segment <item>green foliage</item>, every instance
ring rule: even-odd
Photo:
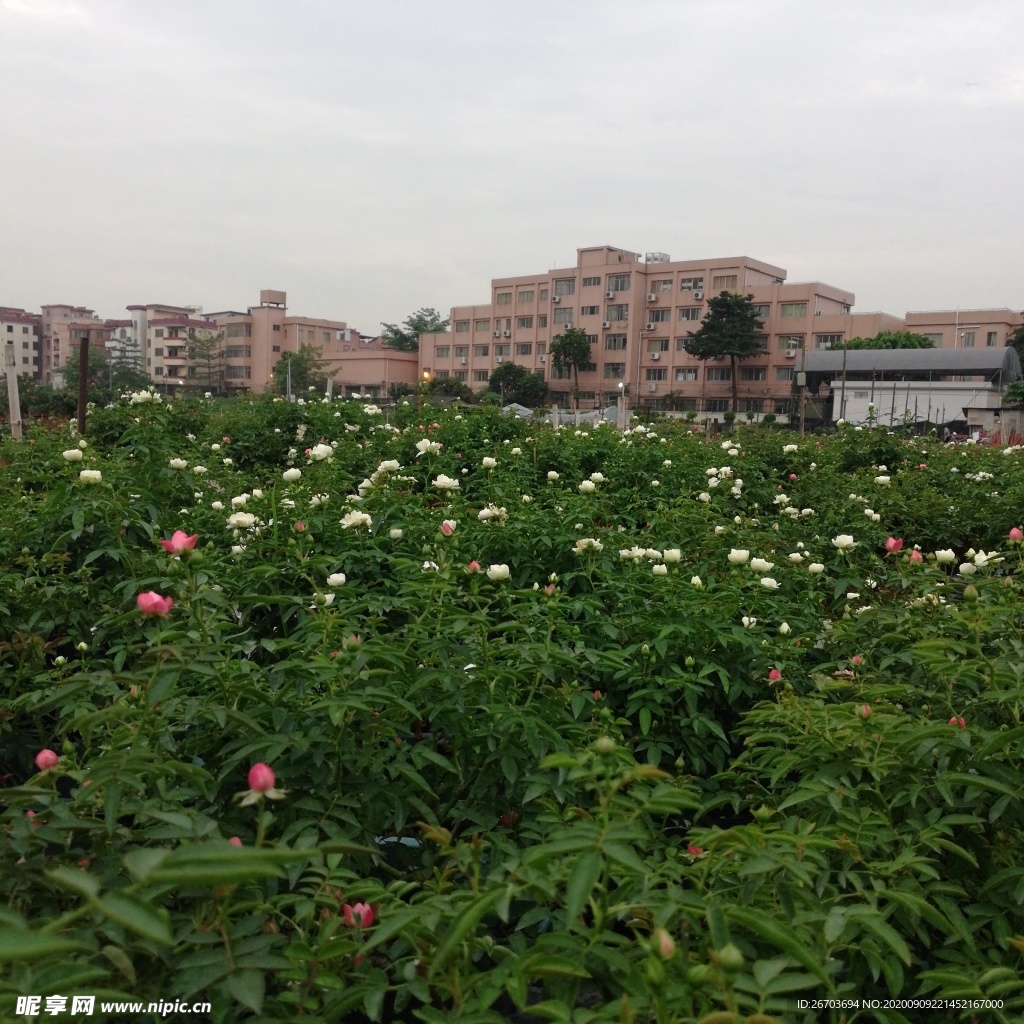
[[[208,331],[193,332],[189,334],[188,353],[190,364],[189,384],[216,394],[222,394],[224,390],[224,333],[214,334]]]
[[[308,392],[313,391],[323,395],[326,391],[328,379],[337,375],[338,369],[327,370],[325,362],[322,358],[322,348],[308,344],[302,344],[297,352],[283,355],[273,367],[273,389],[278,394],[283,395],[287,394],[290,365],[292,395],[305,396]]]
[[[1024,380],[1018,380],[1011,383],[1006,389],[1003,400],[1006,405],[1024,405]]]
[[[870,338],[858,337],[848,339],[842,347],[852,350],[879,349],[921,349],[934,347],[933,341],[925,336],[917,333],[906,331],[883,331]]]
[[[382,338],[386,346],[403,351],[414,352],[419,350],[419,335],[425,333],[442,333],[448,330],[450,317],[442,318],[436,309],[427,307],[420,309],[406,318],[402,326],[382,322]]]
[[[573,372],[573,391],[574,401],[578,407],[579,384],[578,375],[581,370],[585,370],[592,362],[591,344],[584,329],[579,327],[568,327],[562,333],[555,336],[550,344],[549,353],[553,365],[561,369],[568,368]]]
[[[473,391],[468,384],[453,377],[443,378],[433,377],[427,387],[427,394],[458,399],[465,402],[472,401],[475,397]]]
[[[499,395],[502,404],[518,403],[530,408],[541,406],[544,402],[547,391],[547,385],[543,373],[531,373],[522,365],[508,361],[495,369],[489,377],[488,390]]]
[[[152,383],[149,377],[138,365],[138,361],[129,350],[110,359],[102,348],[90,345],[88,357],[88,401],[96,405],[106,405],[116,400],[124,393],[147,388]],[[77,403],[80,357],[80,347],[74,345],[63,369],[63,389],[76,409]]]
[[[685,352],[702,360],[720,360],[728,357],[730,361],[732,389],[732,410],[734,414],[738,407],[736,361],[751,358],[763,352],[757,337],[764,323],[758,319],[754,307],[752,294],[744,295],[725,291],[708,299],[708,311],[698,331],[689,333],[684,343]]]

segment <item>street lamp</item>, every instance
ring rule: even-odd
[[[617,401],[617,415],[619,430],[625,429],[625,423],[624,382],[620,381],[617,386],[618,390]]]
[[[422,376],[422,382],[419,389],[419,402],[418,409],[422,410],[424,398],[430,379],[430,375],[429,371],[423,371]]]

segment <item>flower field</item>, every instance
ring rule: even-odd
[[[379,409],[364,402],[183,401],[168,405],[145,393],[91,414],[85,439],[44,431],[0,448],[0,1019],[14,1019],[18,996],[87,993],[101,999],[210,1001],[213,1021],[691,1022],[1019,1020],[1024,1012],[1024,567],[1024,453],[844,427],[827,438],[751,429],[709,440],[679,424],[554,430],[482,409]]]

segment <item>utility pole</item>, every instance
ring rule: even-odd
[[[5,359],[8,395],[9,415],[12,438],[20,440],[23,436],[19,393],[17,377],[16,355],[13,341],[9,341],[5,347]]]
[[[80,436],[85,434],[86,418],[86,409],[88,398],[88,372],[89,350],[89,330],[80,331],[80,348],[78,394],[77,427],[77,432]]]

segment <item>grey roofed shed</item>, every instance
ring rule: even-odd
[[[1023,376],[1020,358],[1013,347],[992,347],[979,348],[887,349],[825,350],[807,351],[804,369],[819,380],[840,378],[843,374],[844,360],[847,375],[861,377],[868,375],[880,377],[905,375],[964,376],[980,376],[990,380],[997,378],[1004,385]]]

